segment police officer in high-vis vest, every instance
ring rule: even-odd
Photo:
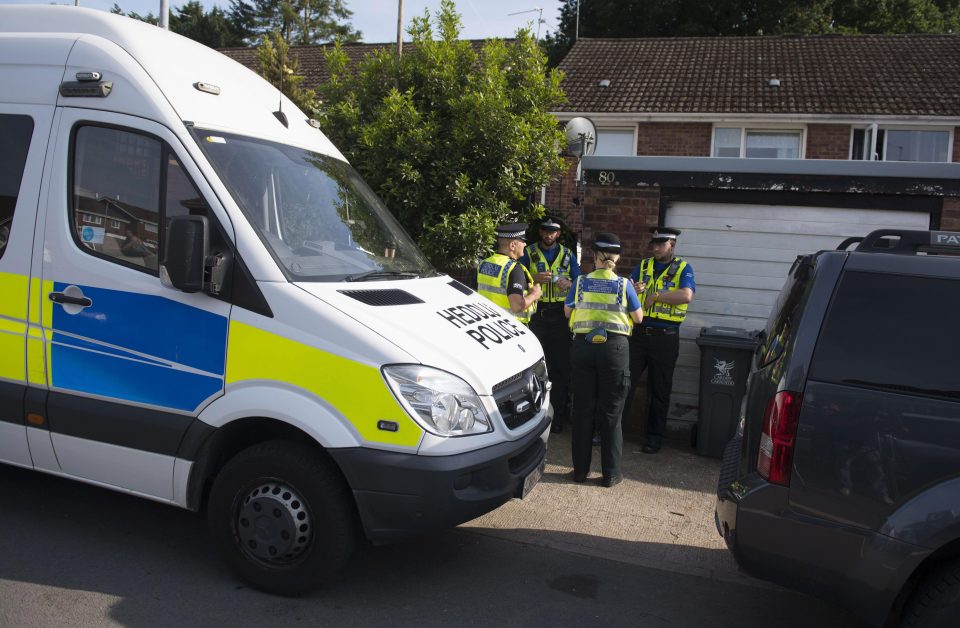
[[[653,454],[660,450],[667,417],[674,370],[679,354],[679,328],[685,318],[688,305],[692,300],[696,289],[692,265],[674,254],[679,230],[665,227],[653,227],[651,231],[650,249],[652,256],[642,260],[630,275],[637,292],[643,302],[644,319],[642,324],[634,329],[631,340],[631,357],[630,370],[635,385],[646,368],[649,374],[650,402],[647,415],[646,441],[642,448],[643,453]],[[624,410],[624,421],[628,420],[628,413],[633,400],[634,387],[632,384]]]
[[[600,434],[602,486],[610,487],[622,482],[621,464],[622,446],[621,414],[629,385],[629,349],[628,340],[635,323],[641,323],[643,316],[641,305],[632,283],[614,273],[621,249],[619,238],[612,233],[598,233],[592,246],[595,270],[587,275],[581,275],[570,290],[564,306],[573,334],[572,360],[573,414],[572,446],[573,480],[579,483],[585,482],[590,468],[594,422],[598,424]]]
[[[564,424],[569,418],[568,403],[568,390],[570,374],[570,359],[571,337],[563,309],[563,305],[570,287],[580,274],[580,268],[574,251],[558,242],[562,227],[557,220],[547,217],[538,227],[539,241],[528,246],[519,261],[527,268],[534,280],[542,289],[542,295],[537,304],[537,310],[530,320],[530,328],[543,347],[547,367],[553,387],[551,397],[554,413],[550,431],[556,433],[562,432]]]
[[[526,233],[528,226],[524,223],[512,223],[499,226],[496,230],[497,252],[480,263],[477,273],[478,292],[525,323],[529,323],[530,317],[536,310],[536,304],[541,295],[541,288],[533,280],[526,268],[518,262],[526,246]]]

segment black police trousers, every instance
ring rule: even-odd
[[[632,378],[624,408],[624,423],[629,421],[628,414],[632,405],[636,387],[645,370],[648,372],[648,383],[650,398],[647,415],[646,434],[650,436],[663,436],[667,418],[674,371],[679,352],[679,334],[655,335],[645,335],[640,326],[635,326],[630,341],[630,371]]]
[[[622,439],[621,417],[630,379],[628,337],[621,334],[610,333],[606,342],[601,344],[593,344],[584,340],[584,334],[576,334],[572,344],[573,400],[572,460],[575,474],[586,474],[590,468],[592,452],[592,439],[595,420],[598,427],[601,441],[601,469],[605,478],[621,475]]]
[[[571,345],[571,334],[566,317],[564,316],[562,302],[548,305],[540,304],[537,311],[530,320],[529,327],[542,345],[550,381],[552,381],[551,400],[554,410],[554,421],[561,421],[569,418],[568,398],[570,375]]]

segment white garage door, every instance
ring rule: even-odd
[[[723,203],[675,203],[666,212],[666,225],[682,230],[677,249],[678,254],[694,266],[697,290],[682,329],[680,356],[675,374],[670,414],[672,418],[695,420],[697,415],[700,353],[694,340],[702,327],[717,326],[735,327],[749,330],[762,329],[793,261],[800,254],[835,248],[848,236],[862,236],[879,228],[929,229],[930,216],[924,212],[783,206],[743,205]]]

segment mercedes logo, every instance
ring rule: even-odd
[[[542,403],[543,391],[543,384],[536,376],[533,372],[530,372],[527,379],[526,390],[530,397],[536,409],[539,409]]]

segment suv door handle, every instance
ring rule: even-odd
[[[83,296],[74,296],[68,295],[62,292],[53,292],[48,295],[50,300],[56,303],[72,305],[77,305],[83,307],[88,307],[92,305],[92,301],[90,298]]]

